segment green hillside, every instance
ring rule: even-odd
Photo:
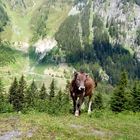
[[[3,1],[4,8],[10,20],[10,24],[7,26],[6,26],[4,31],[2,34],[2,39],[5,39],[12,42],[22,41],[23,42],[28,42],[33,41],[31,40],[37,41],[39,38],[44,37],[47,35],[53,35],[56,30],[58,29],[60,24],[62,23],[66,16],[69,9],[70,9],[71,5],[70,1],[64,2],[62,4],[61,0],[53,1],[44,1],[46,0],[35,1],[31,0],[19,1],[14,0],[9,2],[8,0],[7,1]],[[47,25],[48,23],[48,27]]]

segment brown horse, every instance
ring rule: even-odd
[[[72,96],[74,110],[75,116],[79,116],[80,112],[80,109],[82,104],[84,100],[84,97],[89,96],[89,100],[88,113],[89,114],[91,113],[92,97],[92,95],[93,91],[97,85],[98,84],[94,81],[93,80],[92,78],[88,76],[89,75],[83,72],[75,72],[74,75],[74,77],[72,81],[71,80],[70,88],[71,98]]]

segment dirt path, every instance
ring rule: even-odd
[[[19,138],[22,134],[20,131],[16,130],[11,130],[13,131],[6,132],[4,135],[0,136],[0,140],[9,140],[17,138]]]
[[[20,140],[23,138],[21,137],[31,138],[37,129],[37,128],[32,126],[28,126],[28,127],[23,125],[23,123],[21,123],[21,121],[18,115],[14,116],[10,116],[9,118],[2,120],[0,120],[0,140]]]

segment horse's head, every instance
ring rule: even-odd
[[[85,82],[87,78],[88,75],[86,73],[80,72],[75,72],[74,74],[76,87],[77,87],[79,91],[84,91],[85,89]]]

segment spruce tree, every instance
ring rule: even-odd
[[[71,81],[67,80],[66,85],[64,92],[64,95],[63,96],[65,104],[69,104],[69,103],[70,97],[69,99],[70,95],[69,97],[70,89],[70,82]]]
[[[94,100],[93,104],[93,108],[98,109],[102,109],[103,107],[103,102],[101,93],[97,93]]]
[[[40,99],[45,100],[46,99],[48,95],[47,94],[46,88],[44,82],[43,84],[40,91],[39,95]]]
[[[49,100],[53,100],[52,99],[55,95],[55,83],[54,79],[53,79],[50,85],[50,86],[49,90],[50,88],[49,96]]]
[[[18,82],[16,77],[10,87],[9,92],[9,100],[10,104],[12,104],[15,111],[19,111],[19,105],[18,107],[19,103],[18,92]]]
[[[127,101],[126,94],[127,94],[126,92],[128,80],[127,78],[127,74],[126,72],[122,72],[121,75],[119,83],[117,86],[117,88],[115,90],[111,99],[111,110],[115,112],[120,112],[126,109],[126,105]]]
[[[56,97],[57,97],[58,106],[61,107],[63,101],[63,97],[62,93],[63,95],[61,88],[58,92]]]
[[[22,75],[19,81],[18,92],[19,104],[20,102],[19,107],[19,108],[21,111],[24,105],[25,101],[24,97],[25,99],[26,86],[26,82],[24,76]]]
[[[3,84],[1,78],[0,81],[0,112],[3,112],[4,108],[5,99],[4,96],[4,89]]]
[[[140,111],[140,82],[136,81],[134,84],[134,86],[132,90],[132,110],[135,112]]]
[[[38,90],[34,80],[33,80],[31,84],[28,88],[26,94],[26,101],[27,107],[31,107],[34,108],[35,106],[36,101],[38,97]]]
[[[1,78],[0,79],[0,102],[3,102],[4,100],[4,88]]]

